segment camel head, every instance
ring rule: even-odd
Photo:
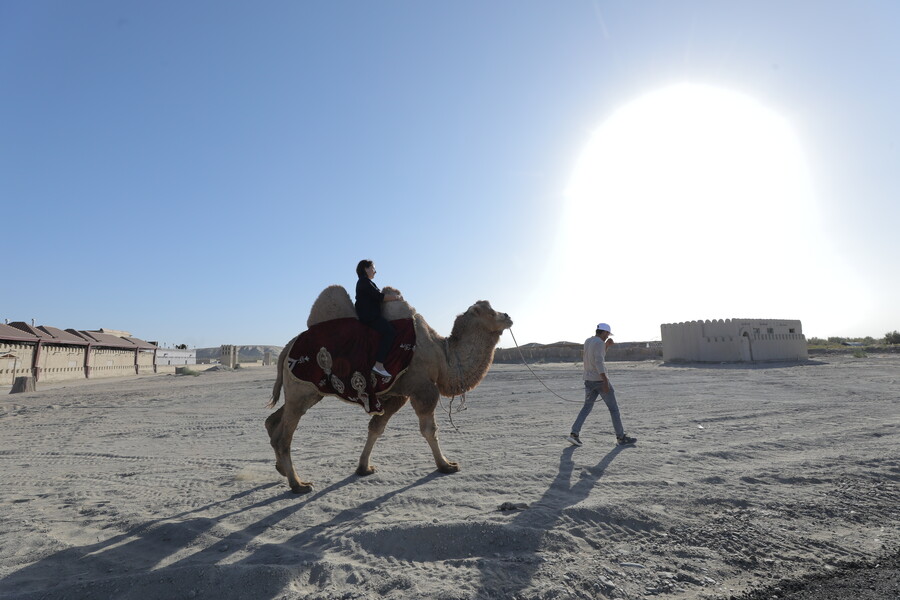
[[[493,309],[488,301],[484,300],[479,300],[474,304],[462,315],[475,320],[480,324],[482,328],[499,336],[503,331],[510,328],[513,323],[508,314],[504,313],[499,313]]]

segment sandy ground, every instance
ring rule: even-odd
[[[406,407],[393,419],[372,458],[379,471],[366,479],[353,475],[368,419],[360,408],[327,398],[302,419],[293,447],[301,477],[317,483],[313,493],[296,497],[276,472],[263,424],[274,368],[40,386],[38,392],[3,396],[0,410],[0,598],[439,598],[721,598],[810,573],[825,573],[848,561],[865,561],[900,545],[900,355],[831,356],[800,365],[734,366],[666,366],[653,361],[610,364],[627,432],[640,438],[637,447],[615,448],[608,412],[599,404],[581,434],[586,446],[576,449],[563,441],[582,399],[581,371],[575,364],[534,367],[544,383],[566,400],[554,396],[521,365],[496,365],[450,424],[446,413],[439,417],[444,454],[463,465],[458,474],[438,475],[411,408]]]

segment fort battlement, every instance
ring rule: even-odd
[[[694,321],[661,325],[663,356],[664,361],[705,362],[755,362],[778,361],[808,361],[807,343],[799,320],[772,319],[741,319]]]

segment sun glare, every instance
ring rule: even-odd
[[[568,186],[555,275],[559,292],[599,300],[601,314],[644,311],[649,329],[629,339],[658,339],[660,322],[701,318],[753,317],[803,318],[792,294],[816,275],[810,268],[797,268],[818,231],[809,176],[802,149],[787,120],[746,95],[708,86],[683,84],[646,94],[614,113],[594,133],[579,159]],[[587,313],[598,314],[598,306],[590,305]]]

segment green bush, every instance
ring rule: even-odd
[[[885,344],[900,344],[900,332],[896,331],[885,333]]]
[[[856,358],[866,358],[867,356],[866,352],[864,350],[860,349],[855,349],[853,353],[853,357]]]

